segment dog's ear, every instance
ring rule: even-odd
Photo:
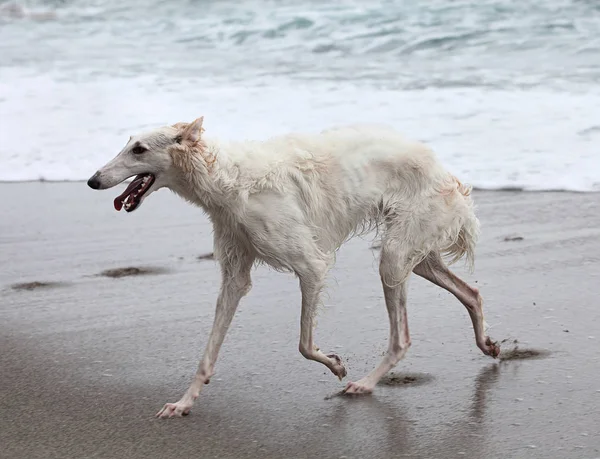
[[[184,128],[179,137],[181,139],[180,142],[186,142],[192,144],[196,143],[201,139],[201,135],[204,130],[202,126],[203,122],[203,117],[199,117],[191,123]]]
[[[188,125],[189,127],[189,123],[182,122],[178,122],[174,124],[171,126],[179,131],[183,131]]]

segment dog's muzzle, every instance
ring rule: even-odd
[[[88,186],[93,189],[100,189],[101,184],[100,181],[99,176],[99,172],[96,172],[87,182]]]

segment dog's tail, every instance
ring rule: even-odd
[[[454,182],[451,193],[455,194],[456,211],[459,217],[457,220],[459,226],[457,234],[455,235],[451,244],[442,250],[442,255],[447,259],[447,263],[450,265],[465,257],[469,271],[472,272],[474,268],[475,254],[475,249],[480,233],[480,223],[474,212],[474,204],[471,195],[471,187],[461,183],[456,177],[452,176]]]

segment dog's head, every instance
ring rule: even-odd
[[[137,209],[148,195],[161,188],[168,187],[177,180],[177,176],[181,171],[178,159],[182,152],[197,147],[201,139],[203,116],[190,123],[178,123],[172,126],[164,126],[142,134],[132,136],[118,155],[96,172],[87,182],[92,189],[107,189],[115,186],[132,177],[136,176],[125,191],[114,200],[114,208],[119,211],[123,208],[128,212]]]

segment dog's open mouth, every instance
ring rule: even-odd
[[[114,200],[114,206],[117,211],[120,211],[123,207],[127,213],[136,209],[140,204],[143,196],[151,187],[155,180],[155,176],[149,173],[147,174],[141,174],[136,176],[123,193]]]

